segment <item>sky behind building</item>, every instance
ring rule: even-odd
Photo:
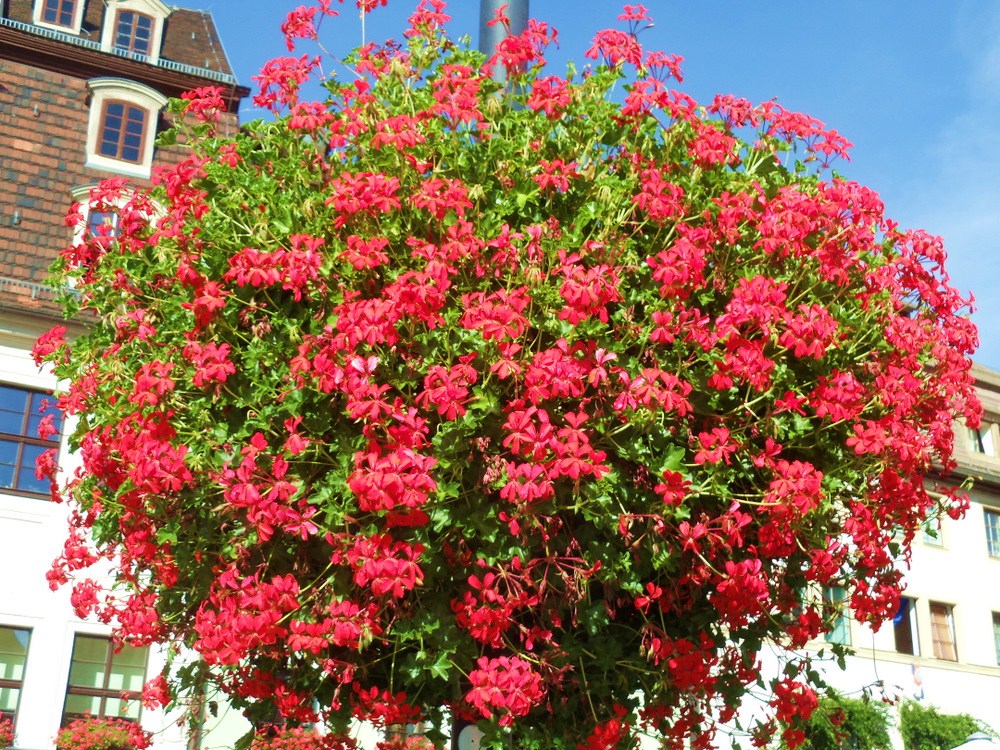
[[[646,0],[655,25],[639,37],[645,47],[683,55],[685,82],[677,87],[705,104],[717,93],[730,93],[757,102],[775,99],[784,107],[817,117],[854,143],[851,161],[834,164],[838,173],[874,188],[886,202],[887,214],[904,227],[920,227],[944,237],[954,286],[974,294],[982,344],[976,360],[1000,370],[1000,4],[993,0],[953,0],[949,2],[845,0],[836,4],[780,0]],[[240,83],[255,88],[250,77],[271,57],[287,53],[279,28],[285,14],[299,3],[292,0],[175,0],[179,5],[211,10]],[[549,56],[552,72],[562,72],[568,58],[581,63],[595,31],[614,25],[623,4],[614,0],[531,0],[531,15],[552,24],[559,32],[560,49]],[[390,0],[367,17],[363,29],[351,0],[339,6],[341,17],[324,20],[320,37],[328,51],[341,55],[365,40],[399,39],[416,0]],[[453,0],[448,7],[451,36],[469,35],[476,44],[480,0]],[[263,115],[247,101],[241,115],[244,122]],[[316,50],[308,42],[296,54]]]

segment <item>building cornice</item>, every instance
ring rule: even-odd
[[[68,43],[42,34],[36,34],[5,24],[0,24],[0,59],[28,65],[76,78],[92,78],[113,76],[138,81],[158,90],[170,97],[178,97],[185,92],[207,85],[216,85],[222,87],[229,113],[237,113],[240,100],[250,94],[249,89],[239,85],[143,62],[103,51]]]

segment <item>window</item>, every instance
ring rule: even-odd
[[[996,443],[994,439],[995,424],[987,421],[983,421],[978,429],[968,428],[968,436],[969,440],[968,445],[971,452],[993,457],[997,457],[996,447]]]
[[[86,166],[138,177],[150,177],[155,133],[159,113],[167,101],[159,92],[137,82],[114,78],[91,79],[87,84],[91,94]]]
[[[116,654],[109,638],[89,635],[77,635],[75,639],[63,720],[64,724],[87,713],[93,716],[123,718],[138,721],[141,705],[141,693],[145,678],[148,648],[124,647]]]
[[[942,523],[940,518],[935,519],[930,519],[924,522],[922,526],[922,538],[925,545],[940,547],[944,546],[942,531]]]
[[[908,597],[901,597],[899,607],[892,621],[893,627],[894,647],[897,652],[902,654],[919,655],[919,642],[917,636],[917,628],[915,600]]]
[[[74,19],[77,0],[44,0],[42,15],[42,20],[47,23],[54,25],[72,28],[74,25]]]
[[[87,214],[87,235],[94,237],[106,237],[115,238],[119,236],[118,213],[112,210],[100,211],[90,210]]]
[[[107,51],[116,51],[129,57],[153,63],[158,62],[161,49],[162,37],[166,22],[171,13],[171,7],[160,0],[106,0],[104,4],[106,10],[102,26],[101,47]]]
[[[30,637],[30,630],[11,627],[0,626],[0,717],[16,720],[18,705],[24,677],[24,672]]]
[[[957,654],[953,614],[953,609],[951,605],[931,601],[929,605],[930,610],[931,632],[934,658],[957,662]]]
[[[140,107],[125,101],[104,101],[101,119],[98,149],[100,155],[113,159],[118,159],[138,164],[142,158],[148,112]]]
[[[993,631],[996,660],[997,665],[1000,666],[1000,613],[993,613],[992,616]]]
[[[849,621],[844,602],[846,595],[845,589],[838,586],[824,588],[823,593],[824,608],[833,613],[830,630],[824,636],[825,642],[844,645],[850,645],[850,630]]]
[[[1000,557],[1000,511],[984,508],[984,521],[986,534],[988,554],[992,557]]]
[[[81,28],[84,0],[33,0],[32,23],[56,29],[62,32],[78,34]]]
[[[117,16],[115,27],[114,45],[115,49],[134,53],[144,58],[150,54],[154,19],[147,15],[132,11],[120,11]]]
[[[57,448],[61,429],[61,416],[51,395],[46,393],[28,390],[8,385],[0,385],[0,488],[30,493],[45,494],[49,493],[49,483],[47,479],[38,480],[35,475],[35,462],[42,453],[53,448]],[[56,432],[45,438],[39,437],[39,427],[44,419]]]

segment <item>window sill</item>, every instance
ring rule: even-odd
[[[85,164],[86,167],[97,170],[113,172],[117,174],[145,179],[149,179],[151,175],[151,166],[147,165],[131,163],[98,155],[88,155]]]

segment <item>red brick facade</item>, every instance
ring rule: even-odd
[[[236,85],[209,14],[175,8],[165,22],[160,59],[207,70],[181,70],[137,61],[69,41],[30,26],[33,0],[10,0],[0,23],[0,179],[5,187],[0,196],[0,308],[38,314],[54,314],[50,293],[42,289],[52,260],[73,239],[63,220],[74,190],[116,175],[114,170],[85,167],[90,100],[87,81],[102,76],[138,82],[170,98],[197,86],[220,85],[226,88],[230,110],[225,116],[225,125],[235,129],[238,104],[248,91]],[[82,37],[100,39],[106,0],[86,0]],[[180,146],[155,151],[153,164],[169,163],[182,157]],[[158,132],[170,125],[162,112],[155,125]],[[129,181],[142,184],[145,180],[133,178]]]

